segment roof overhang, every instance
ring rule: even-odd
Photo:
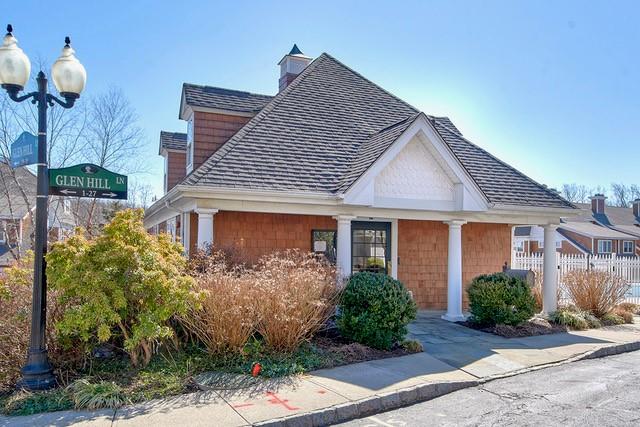
[[[185,212],[193,211],[199,208],[214,208],[218,210],[331,216],[342,215],[352,215],[363,218],[385,218],[442,221],[461,219],[471,222],[503,223],[510,224],[554,224],[559,222],[560,217],[556,212],[540,211],[525,211],[514,207],[510,210],[464,211],[445,211],[371,207],[345,204],[343,199],[335,195],[323,193],[280,191],[266,191],[246,190],[214,187],[178,185],[148,208],[145,215],[145,227],[149,228]]]

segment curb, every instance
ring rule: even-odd
[[[583,360],[595,359],[640,350],[640,341],[630,343],[616,344],[589,351],[562,361],[534,366],[503,374],[482,378],[478,380],[428,383],[379,394],[362,399],[340,404],[317,410],[256,423],[251,425],[258,427],[309,427],[324,426],[365,417],[386,411],[397,409],[414,404],[424,402],[463,389],[473,387],[502,378],[506,378],[551,367],[558,366]]]

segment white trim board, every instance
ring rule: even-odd
[[[488,211],[490,205],[483,194],[442,139],[433,128],[424,114],[420,114],[414,121],[401,135],[373,164],[342,196],[345,205],[362,205],[371,207],[450,211]],[[422,143],[450,179],[455,188],[454,200],[425,200],[405,198],[401,199],[376,196],[375,182],[377,177],[392,163],[410,143]]]

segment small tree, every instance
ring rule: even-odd
[[[60,301],[66,308],[61,320],[55,325],[62,336],[79,339],[89,343],[105,342],[118,335],[124,340],[124,347],[134,365],[147,364],[151,358],[154,344],[173,335],[173,330],[167,323],[172,316],[185,313],[190,305],[195,303],[197,295],[192,291],[193,280],[185,272],[186,263],[181,254],[183,249],[179,244],[173,243],[167,235],[151,236],[143,227],[143,211],[139,209],[118,212],[110,223],[104,227],[103,234],[92,240],[87,240],[81,229],[66,241],[54,244],[53,248],[47,256],[47,276],[52,287],[58,291]]]

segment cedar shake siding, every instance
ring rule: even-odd
[[[193,171],[201,165],[251,119],[251,117],[243,116],[194,111],[194,134]]]
[[[242,212],[221,211],[214,215],[214,246],[224,249],[233,248],[240,249],[242,255],[247,257],[252,263],[256,261],[262,256],[277,251],[289,249],[299,249],[305,251],[311,251],[312,230],[336,230],[337,226],[336,221],[328,216],[285,214],[277,214]]]
[[[180,183],[186,176],[186,153],[184,152],[170,151],[166,154],[168,155],[167,164],[167,184],[166,193],[170,190],[176,185]]]
[[[439,221],[398,220],[398,277],[413,293],[414,298],[419,307],[425,309],[447,309],[447,264],[448,226]],[[463,283],[465,287],[478,275],[502,271],[502,266],[511,259],[511,228],[508,224],[470,223],[462,226]],[[466,292],[463,292],[463,305],[468,305]]]
[[[261,256],[276,251],[296,248],[305,251],[311,251],[311,230],[335,230],[338,226],[333,218],[326,216],[219,211],[214,217],[214,246],[222,249],[233,248],[238,249],[253,263]],[[445,309],[447,304],[447,259],[448,225],[438,221],[398,220],[398,277],[412,293],[419,307],[426,309]],[[511,241],[511,227],[507,224],[470,223],[462,226],[463,254],[463,282],[466,287],[477,275],[500,272],[504,263],[510,261]],[[197,215],[193,214],[191,223],[192,251],[196,249],[197,229]],[[466,293],[463,297],[464,305],[468,305]]]

